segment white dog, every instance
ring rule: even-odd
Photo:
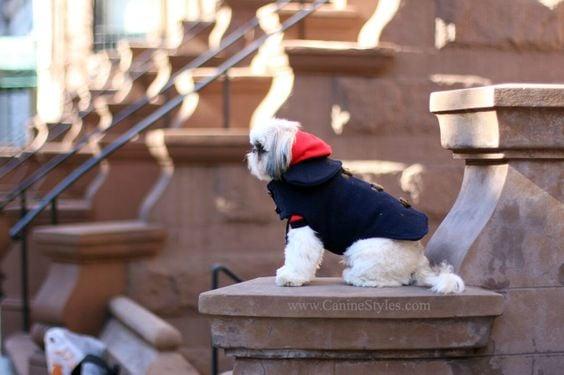
[[[433,291],[440,293],[458,293],[464,290],[464,281],[452,271],[452,267],[445,264],[432,268],[424,254],[424,248],[418,240],[427,233],[427,218],[404,202],[398,201],[377,187],[358,180],[342,169],[339,161],[329,159],[332,150],[325,142],[308,133],[301,131],[299,123],[280,119],[273,119],[265,123],[254,127],[249,135],[252,149],[247,156],[248,166],[252,174],[261,180],[269,182],[269,190],[276,204],[280,217],[288,220],[287,244],[285,250],[285,264],[276,272],[276,283],[281,286],[300,286],[312,281],[321,262],[324,249],[344,256],[343,279],[349,284],[366,287],[382,287],[414,284],[431,287]]]

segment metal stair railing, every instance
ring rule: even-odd
[[[224,273],[232,282],[239,283],[243,281],[243,279],[237,275],[230,269],[226,266],[221,264],[213,264],[211,267],[211,290],[219,289],[219,278],[221,273]],[[211,345],[211,375],[217,375],[219,370],[218,365],[218,348],[213,345],[213,342]]]
[[[142,107],[142,105],[127,113],[128,106],[116,115],[109,127],[102,129],[98,129],[90,133],[85,135],[75,144],[73,148],[66,153],[55,156],[44,164],[31,175],[22,181],[13,190],[8,193],[0,204],[0,210],[4,209],[7,205],[32,186],[69,158],[73,156],[88,143],[95,136],[104,134],[106,132]],[[0,179],[7,175],[21,166],[29,159],[37,154],[45,144],[57,138],[67,131],[61,128],[48,135],[48,140],[39,147],[31,151],[24,151],[10,159],[11,160],[0,168]],[[150,62],[156,50],[148,49],[136,57],[130,68],[132,73],[130,76],[132,80],[136,80],[144,74],[150,69]],[[200,22],[194,24],[187,30],[184,42],[188,42],[196,37],[210,26],[209,22]],[[88,108],[78,113],[79,120],[82,120],[92,113],[95,109],[92,103],[94,99],[104,94],[98,94],[93,97]],[[143,105],[150,101],[153,97],[142,104]],[[137,101],[131,104],[131,106],[136,105]],[[157,96],[162,94],[160,91]]]
[[[254,40],[242,50],[233,55],[215,69],[214,74],[198,81],[190,92],[179,95],[169,100],[145,118],[137,123],[126,132],[117,137],[114,141],[74,170],[43,197],[33,209],[27,210],[25,192],[30,185],[10,199],[20,196],[22,217],[10,230],[10,237],[21,240],[22,278],[22,296],[24,308],[24,330],[29,330],[29,304],[27,292],[27,240],[26,231],[29,225],[46,207],[51,205],[55,210],[57,198],[67,189],[88,172],[108,157],[163,117],[167,115],[181,104],[186,96],[200,91],[222,76],[226,75],[231,68],[240,63],[257,51],[269,37],[283,32],[297,24],[330,0],[315,0],[315,1],[301,9],[289,18],[276,30],[270,33],[266,33]],[[185,70],[201,66],[222,51],[242,38],[247,32],[235,31],[216,49],[208,51],[196,58],[184,67],[181,71],[177,72],[161,90],[161,93],[173,87],[176,78]],[[278,1],[273,12],[277,12],[291,1]],[[260,23],[256,17],[248,23],[249,29],[256,27]],[[141,107],[132,103],[132,108],[136,108],[132,113]],[[151,101],[146,97],[138,103]],[[125,112],[129,107],[120,112]]]
[[[204,65],[231,46],[244,38],[247,33],[259,26],[259,22],[258,17],[254,17],[222,40],[220,44],[217,48],[209,50],[200,55],[173,74],[165,85],[152,97],[144,96],[123,109],[114,116],[110,125],[102,129],[96,129],[82,137],[71,150],[53,157],[25,179],[6,195],[0,205],[0,210],[3,210],[8,204],[27,192],[28,189],[48,175],[53,170],[67,160],[74,156],[84,147],[88,144],[93,137],[102,135],[115,127],[131,115],[135,113],[155,98],[167,93],[174,85],[178,77],[187,70],[198,68]],[[289,3],[289,0],[277,2],[277,7],[272,11],[277,12]],[[81,118],[86,117],[91,111],[85,111]],[[228,86],[227,79],[224,85]]]
[[[53,132],[49,130],[47,135],[47,139],[43,141],[42,145],[34,146],[35,139],[28,144],[21,152],[11,157],[5,164],[0,167],[0,180],[25,163],[28,159],[35,155],[38,151],[45,143],[50,142],[54,140],[66,132],[71,126],[61,126]],[[68,125],[66,124],[60,123],[59,125]]]

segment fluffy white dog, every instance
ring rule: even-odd
[[[302,286],[313,279],[320,264],[325,249],[344,256],[343,279],[349,284],[365,287],[386,287],[412,284],[431,287],[433,291],[440,293],[458,293],[464,291],[464,281],[446,264],[431,268],[419,239],[427,233],[427,217],[413,209],[405,202],[396,200],[380,188],[357,179],[341,168],[341,162],[328,158],[332,151],[327,144],[315,136],[300,130],[300,123],[279,119],[273,119],[252,129],[250,135],[251,151],[247,154],[248,166],[252,174],[261,180],[269,182],[268,188],[277,206],[277,211],[282,219],[288,219],[287,244],[285,250],[285,264],[276,272],[276,283],[281,286]]]

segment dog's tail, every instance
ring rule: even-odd
[[[441,263],[439,266],[431,267],[427,259],[424,255],[419,265],[413,276],[416,283],[416,285],[429,286],[433,292],[445,294],[454,293],[460,293],[464,291],[465,287],[464,281],[457,275],[453,271],[453,267],[445,262]]]

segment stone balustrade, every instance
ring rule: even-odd
[[[564,289],[563,215],[562,193],[564,102],[564,85],[541,85],[513,84],[440,92],[431,95],[431,110],[439,119],[442,145],[466,162],[463,184],[457,201],[428,244],[427,253],[433,262],[449,261],[471,287],[459,295],[441,296],[417,287],[367,289],[345,286],[340,279],[317,279],[309,286],[298,288],[276,288],[273,278],[262,278],[201,294],[198,308],[211,317],[212,342],[235,358],[234,374],[302,372],[307,373],[439,373],[559,373],[564,359],[564,317],[563,313]]]
[[[34,247],[48,256],[52,262],[46,279],[35,297],[32,307],[33,320],[44,325],[59,325],[81,333],[96,334],[105,322],[107,305],[111,298],[125,291],[127,283],[127,263],[136,259],[156,254],[162,246],[166,233],[160,226],[138,221],[130,222],[104,222],[96,224],[75,224],[58,227],[54,226],[39,228],[33,232]]]
[[[180,354],[179,350],[182,339],[180,332],[168,323],[128,298],[123,296],[119,296],[112,299],[109,304],[110,318],[101,333],[100,338],[107,346],[107,351],[113,362],[120,365],[122,373],[154,375],[167,374],[175,374],[196,375],[200,373]]]
[[[505,373],[559,373],[564,360],[564,272],[564,253],[562,243],[564,236],[563,182],[564,158],[564,85],[509,84],[434,93],[431,97],[430,109],[439,119],[442,146],[451,150],[456,158],[464,159],[466,164],[462,186],[455,204],[428,244],[427,253],[434,262],[445,260],[452,263],[468,284],[493,289],[505,294],[506,304],[503,316],[496,320],[492,333],[492,340],[485,353]]]

